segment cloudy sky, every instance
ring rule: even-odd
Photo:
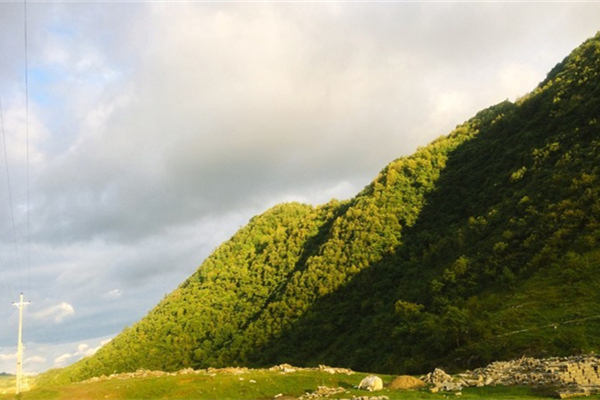
[[[24,311],[25,372],[33,373],[68,364],[84,356],[145,315],[160,300],[193,272],[210,252],[254,216],[279,202],[296,200],[320,205],[332,198],[350,198],[372,180],[387,163],[446,133],[481,109],[506,99],[513,100],[533,89],[556,63],[600,28],[600,3],[562,2],[291,2],[31,1],[27,3],[1,1],[0,6],[0,97],[1,103],[0,200],[0,371],[15,371],[18,311],[12,304],[22,291],[31,303]]]

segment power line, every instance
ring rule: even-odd
[[[2,133],[4,154],[7,189],[8,198],[11,222],[11,228],[13,239],[13,243],[14,247],[16,264],[20,273],[20,265],[18,249],[14,213],[12,190],[12,187],[10,177],[9,165],[7,148],[6,139],[6,135],[4,127],[4,122],[2,102],[0,96],[0,129]],[[21,277],[19,272],[19,287],[21,284]],[[4,264],[2,263],[3,272],[6,276],[6,271],[4,271]],[[8,289],[8,278],[6,282]]]
[[[11,290],[9,285],[8,282],[8,277],[5,268],[3,258],[1,252],[0,254],[0,271],[1,269],[3,275],[3,279],[5,283],[6,289],[6,291],[4,291],[5,295],[10,299],[10,294],[9,294]]]
[[[558,326],[576,323],[596,319],[600,319],[600,315],[593,316],[575,319],[569,320],[568,321],[552,323],[540,326],[522,329],[509,332],[502,334],[496,335],[496,337],[500,337],[511,336],[517,334],[534,330],[537,330],[545,328],[553,328],[557,330]]]
[[[26,137],[26,215],[27,223],[26,232],[26,258],[27,274],[28,292],[30,293],[31,280],[30,267],[30,162],[29,139],[29,95],[28,72],[28,47],[27,0],[24,0],[24,47],[25,69],[24,73],[25,77],[25,115]]]

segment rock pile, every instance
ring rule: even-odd
[[[600,393],[600,357],[593,355],[584,355],[569,357],[556,357],[544,359],[523,358],[515,361],[494,363],[485,368],[476,370],[471,373],[471,378],[475,378],[479,381],[483,380],[484,384],[518,385],[537,386],[558,386],[558,394],[562,397],[569,397],[580,394],[582,395]]]
[[[307,393],[298,398],[301,400],[313,400],[327,398],[332,395],[340,393],[345,393],[347,390],[341,387],[335,388],[324,386],[318,386],[317,390],[313,392]]]
[[[318,365],[320,366],[316,369],[322,372],[326,372],[332,374],[340,374],[353,375],[354,373],[355,372],[350,369],[344,368],[336,368],[330,367],[323,365]]]
[[[269,367],[269,371],[278,371],[284,373],[292,373],[297,371],[298,369],[289,364],[281,364],[279,365],[274,366],[270,368]]]
[[[368,397],[370,396],[353,396],[351,400],[389,400],[389,397],[387,396],[381,395],[383,396]],[[344,400],[346,399],[342,399],[340,400]]]
[[[446,391],[452,391],[457,392],[463,389],[463,385],[462,380],[457,381],[450,375],[444,372],[443,370],[436,368],[434,371],[421,378],[422,381],[431,385],[431,392]]]
[[[194,370],[188,367],[188,370],[192,370],[192,373],[200,374],[204,373],[213,376],[217,374],[228,374],[237,375],[244,374],[249,372],[248,368],[244,367],[237,367],[215,368],[209,368],[205,370]],[[177,374],[181,374],[181,371],[174,373]]]
[[[600,359],[596,354],[570,357],[556,357],[544,359],[522,358],[517,360],[495,362],[485,367],[466,372],[453,377],[438,369],[422,378],[426,382],[433,385],[432,390],[458,391],[467,386],[492,386],[499,385],[508,386],[519,385],[541,387],[556,387],[559,396],[563,398],[600,393]]]
[[[282,373],[291,373],[299,371],[315,371],[326,372],[332,374],[342,374],[351,375],[355,372],[346,368],[335,368],[324,365],[320,365],[316,368],[305,368],[295,367],[289,364],[282,364],[271,367],[267,370],[272,371],[278,371]]]
[[[574,396],[596,394],[600,393],[600,357],[586,356],[588,357],[579,357],[571,362],[567,362],[559,360],[548,362],[546,368],[547,372],[556,375],[556,381],[561,387],[559,394],[561,398],[574,397]]]
[[[92,382],[108,380],[117,379],[123,380],[124,379],[141,378],[154,377],[173,376],[179,374],[179,372],[175,372],[171,373],[162,371],[154,371],[142,369],[138,369],[137,371],[128,373],[112,374],[108,376],[104,375],[99,377],[95,377],[83,382]],[[189,373],[188,369],[180,371],[185,374]]]
[[[435,385],[443,383],[452,381],[453,380],[452,376],[446,373],[442,370],[438,368],[436,368],[433,372],[428,374],[421,379],[425,382],[428,383]]]

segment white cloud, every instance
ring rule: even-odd
[[[541,80],[538,71],[530,65],[513,63],[509,62],[499,73],[498,87],[506,93],[511,93],[514,97],[510,100],[515,101],[519,97],[524,95],[532,90]]]
[[[77,346],[77,350],[74,354],[74,356],[80,356],[85,357],[90,356],[96,353],[103,345],[104,344],[100,344],[99,346],[93,348],[91,347],[86,343],[82,343]]]
[[[42,364],[46,362],[47,360],[46,358],[39,356],[33,356],[28,358],[27,357],[24,361],[24,364]]]
[[[16,351],[15,353],[5,354],[0,353],[0,361],[15,360],[16,360],[17,356],[17,355]]]
[[[34,319],[43,320],[51,320],[57,323],[63,322],[66,318],[73,317],[75,313],[73,306],[65,302],[61,302],[61,303],[39,310],[31,313]]]
[[[91,356],[97,352],[101,347],[112,340],[112,337],[100,340],[99,345],[95,347],[90,347],[90,345],[86,343],[80,343],[76,345],[76,351],[64,353],[54,359],[54,366],[59,367],[65,366],[81,358]]]
[[[84,357],[92,355],[102,346],[110,341],[114,335],[95,338],[89,338],[84,342],[78,341],[55,344],[31,342],[25,340],[24,359],[24,372],[28,374],[34,374],[42,372],[50,368],[61,367],[66,366]],[[0,347],[0,372],[14,373],[16,366],[16,345],[14,348]]]
[[[121,297],[122,295],[122,291],[119,289],[113,289],[107,292],[106,292],[104,296],[107,298],[112,299],[116,299]]]
[[[59,356],[54,359],[54,365],[58,367],[60,366],[64,366],[73,356],[73,354],[69,353],[65,353]]]

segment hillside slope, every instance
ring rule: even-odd
[[[600,34],[584,43],[553,69],[535,91],[515,103],[505,102],[484,110],[449,134],[412,154],[389,163],[372,183],[348,203],[335,202],[318,207],[295,204],[280,205],[255,218],[219,248],[184,283],[138,323],[127,329],[93,356],[65,369],[63,376],[76,381],[96,375],[135,370],[139,368],[170,370],[192,367],[240,365],[259,366],[288,362],[298,365],[330,364],[380,372],[422,372],[432,367],[461,368],[524,355],[556,355],[600,350],[600,244]]]

